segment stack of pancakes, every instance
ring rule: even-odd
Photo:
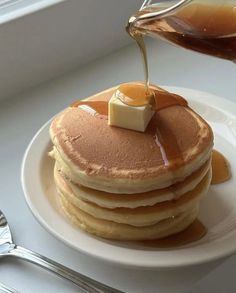
[[[138,240],[159,239],[179,232],[185,229],[197,218],[200,199],[207,193],[211,179],[211,155],[213,143],[213,135],[210,127],[203,119],[190,108],[177,105],[173,105],[155,113],[145,132],[143,133],[111,126],[107,122],[107,117],[103,115],[93,115],[90,111],[86,111],[81,107],[69,107],[57,116],[53,121],[50,128],[50,134],[54,147],[50,154],[55,160],[54,177],[60,200],[60,205],[70,220],[84,230],[88,232],[104,238],[120,240]],[[92,97],[88,100],[108,102],[116,88],[111,88]]]

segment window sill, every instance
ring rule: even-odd
[[[17,0],[13,1],[6,1],[0,2],[0,24],[6,23],[13,20],[21,17],[35,12],[40,10],[59,3],[65,1],[63,0]]]
[[[28,89],[62,74],[75,69],[85,64],[121,48],[131,42],[131,40],[125,30],[124,25],[130,15],[140,7],[142,0],[117,1],[115,0],[101,0],[97,1],[91,0],[76,0],[72,1],[56,0],[18,0],[18,5],[22,4],[23,6],[4,13],[0,10],[0,47],[0,100],[13,96]],[[108,14],[107,11],[115,11],[115,14]],[[28,5],[23,5],[26,1]]]

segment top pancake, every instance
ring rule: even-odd
[[[106,117],[102,116],[95,116],[84,110],[78,107],[69,107],[57,116],[53,121],[51,125],[50,132],[52,140],[63,162],[69,167],[72,174],[72,180],[81,183],[81,178],[76,179],[76,174],[95,177],[100,177],[113,180],[125,179],[131,181],[139,180],[143,181],[164,178],[169,174],[168,178],[173,182],[180,180],[189,175],[203,164],[209,157],[213,142],[213,135],[211,129],[205,121],[190,108],[177,105],[162,109],[155,113],[145,132],[143,133],[130,130],[109,126]],[[89,98],[93,100],[108,101],[117,87],[114,87]],[[170,183],[161,184],[161,179],[160,184],[143,190],[148,190],[168,186]],[[85,182],[86,186],[93,187]],[[97,189],[105,190],[102,187]]]

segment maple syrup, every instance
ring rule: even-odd
[[[170,107],[174,105],[186,106],[187,108],[188,104],[187,101],[182,97],[176,94],[171,93],[161,88],[154,88],[150,89],[149,94],[146,93],[146,89],[144,84],[129,83],[120,85],[117,89],[118,93],[118,98],[124,103],[128,105],[136,107],[139,106],[143,106],[149,104],[153,107],[153,110],[158,111],[164,108]],[[99,115],[108,116],[108,101],[94,100],[83,100],[81,101],[76,101],[71,104],[71,107],[78,107],[94,116]]]
[[[142,34],[137,30],[132,28],[132,25],[126,27],[127,32],[130,34],[130,35],[136,42],[140,50],[142,58],[144,70],[145,79],[146,95],[149,95],[149,77],[148,64],[147,53],[145,43]]]
[[[231,173],[230,166],[227,160],[219,151],[215,150],[213,150],[212,155],[212,179],[211,184],[217,184],[222,183],[230,179],[231,177]]]
[[[171,248],[186,245],[199,240],[205,236],[207,232],[207,229],[197,218],[193,223],[184,230],[178,233],[161,239],[151,240],[146,240],[141,242],[144,246],[148,247],[159,248]]]
[[[136,42],[140,50],[142,58],[144,71],[145,80],[146,94],[147,95],[149,95],[149,76],[148,63],[146,47],[144,41],[143,36],[137,29],[133,27],[133,23],[128,23],[127,27],[126,28],[127,31],[130,35]]]

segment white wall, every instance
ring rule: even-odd
[[[91,60],[107,54],[127,44],[131,41],[124,29],[126,23],[129,16],[141,6],[142,0],[68,0],[37,12],[0,25],[0,100],[15,94],[61,74]]]

